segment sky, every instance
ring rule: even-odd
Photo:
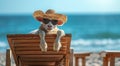
[[[40,10],[38,9],[45,11],[48,9],[53,9],[57,11],[57,12],[66,13],[86,14],[95,13],[120,13],[120,0],[0,0],[0,14],[29,14],[34,12],[36,10]]]

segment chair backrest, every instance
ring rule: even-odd
[[[7,35],[7,36],[10,47],[11,50],[14,58],[15,62],[17,65],[25,62],[27,64],[27,62],[32,65],[33,64],[32,61],[35,61],[36,61],[35,65],[36,63],[37,65],[37,60],[38,61],[46,61],[50,60],[51,61],[55,61],[60,60],[63,56],[64,55],[68,53],[70,49],[71,35],[72,34],[66,34],[63,38],[62,36],[61,41],[62,47],[59,52],[57,52],[53,51],[53,44],[55,40],[56,36],[57,35],[46,35],[46,36],[45,38],[48,45],[48,49],[47,52],[42,52],[39,46],[40,42],[40,38],[39,35],[31,34],[11,34]],[[32,63],[29,62],[28,62],[29,60],[30,62],[31,61],[31,62]],[[47,60],[45,59],[49,59]],[[55,59],[52,59],[53,58]],[[41,62],[38,62],[39,63]]]

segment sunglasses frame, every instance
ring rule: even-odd
[[[42,21],[44,24],[48,24],[50,21],[53,25],[57,25],[58,24],[58,20],[50,19],[52,20],[45,18],[44,17]]]

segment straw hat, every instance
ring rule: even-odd
[[[40,10],[35,11],[33,15],[35,19],[36,18],[39,22],[40,20],[42,23],[43,18],[46,18],[52,20],[58,20],[58,25],[60,25],[64,24],[67,20],[67,16],[66,16],[62,14],[55,13],[55,11],[51,9],[47,10],[44,14],[44,12]]]

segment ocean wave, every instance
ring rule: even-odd
[[[7,46],[8,45],[4,42],[0,41],[0,47],[2,47],[2,48]]]
[[[86,45],[84,46],[91,45],[99,45],[97,46],[102,45],[109,45],[120,44],[120,39],[79,39],[75,40],[72,40],[72,45]]]
[[[37,34],[35,33],[39,30],[38,29],[34,29],[36,30],[32,30],[32,31],[28,33],[33,34]]]
[[[96,51],[94,52],[98,51],[111,50],[120,50],[120,39],[84,39],[80,38],[82,39],[72,40],[71,44],[71,48],[73,48],[75,52],[82,52],[80,51],[84,52],[88,51],[86,52],[90,51],[89,52],[93,51],[91,52]]]
[[[71,44],[71,48],[73,48],[75,52],[77,52],[84,51],[82,52],[87,51],[98,51],[111,50],[120,50],[120,39],[87,39],[79,38],[81,39],[73,40],[72,40]],[[5,51],[8,47],[8,43],[1,41],[0,42],[0,52],[1,52]]]

